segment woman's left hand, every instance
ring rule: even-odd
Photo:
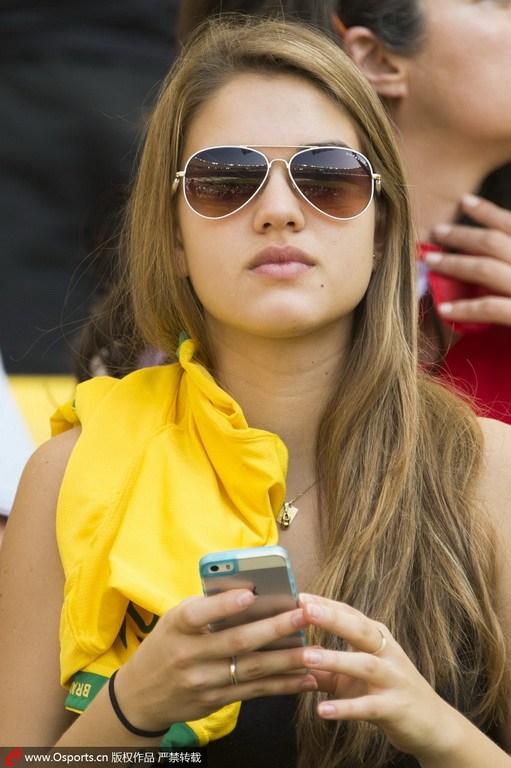
[[[475,195],[465,195],[461,202],[462,210],[480,226],[471,226],[442,224],[433,229],[435,240],[442,246],[449,249],[452,253],[428,253],[425,260],[431,270],[441,275],[477,285],[483,288],[487,294],[480,297],[454,301],[438,307],[440,315],[451,321],[463,323],[489,323],[511,326],[511,212]]]
[[[347,641],[354,651],[339,651],[313,647],[305,650],[305,663],[317,680],[319,689],[329,694],[329,699],[318,706],[318,715],[329,720],[363,720],[379,726],[396,749],[418,757],[443,752],[452,733],[453,723],[458,721],[458,714],[444,701],[437,694],[421,675],[386,627],[347,605],[317,596],[301,595],[299,601],[310,624],[327,631]]]

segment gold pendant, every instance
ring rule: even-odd
[[[291,502],[284,502],[284,504],[280,511],[278,516],[276,519],[283,529],[287,529],[295,517],[298,512],[298,507],[293,506]]]

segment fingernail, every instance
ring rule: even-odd
[[[306,650],[304,654],[304,659],[307,664],[316,664],[321,662],[322,655],[318,651],[314,650]]]
[[[306,626],[306,622],[303,615],[303,611],[300,609],[296,611],[291,615],[291,621],[295,627],[302,628]]]
[[[464,205],[468,207],[472,207],[472,208],[477,206],[480,204],[481,200],[480,198],[474,195],[470,194],[464,194],[462,197],[462,201]]]
[[[452,229],[452,225],[444,223],[445,224],[440,224],[434,227],[433,231],[436,236],[441,238],[446,236],[450,233]]]
[[[426,254],[425,261],[430,265],[438,265],[442,260],[443,256],[441,253],[435,252],[431,252]]]
[[[318,685],[316,680],[313,678],[306,678],[301,684],[302,691],[303,690],[317,690]]]
[[[323,610],[319,605],[312,603],[308,603],[306,607],[307,607],[307,611],[309,615],[315,618],[320,618],[323,614]]]
[[[242,607],[246,607],[252,603],[254,599],[254,597],[252,593],[248,592],[241,594],[237,599],[238,604]]]
[[[442,303],[438,305],[437,309],[441,314],[446,315],[451,313],[453,309],[453,303],[449,303],[445,302],[447,303]]]
[[[319,705],[319,713],[322,715],[331,715],[335,714],[335,708],[333,704],[326,702],[324,702]]]

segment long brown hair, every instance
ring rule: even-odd
[[[191,37],[164,85],[151,122],[130,207],[127,245],[131,290],[136,325],[148,345],[172,354],[184,329],[198,341],[198,359],[214,371],[213,345],[207,335],[201,307],[190,281],[181,276],[179,266],[179,229],[172,183],[183,162],[183,146],[190,124],[204,103],[239,73],[254,72],[270,77],[289,72],[314,84],[350,117],[364,151],[383,180],[383,192],[377,203],[378,264],[365,296],[355,313],[351,348],[319,428],[317,439],[317,474],[320,484],[323,565],[314,589],[320,594],[345,601],[387,625],[429,683],[481,726],[488,727],[503,716],[509,686],[502,633],[495,611],[492,529],[485,513],[475,502],[483,439],[477,421],[467,406],[418,370],[417,357],[417,304],[415,290],[415,240],[403,171],[393,134],[379,100],[352,62],[336,45],[306,27],[281,21],[249,20],[209,24]],[[347,723],[322,722],[314,711],[321,694],[302,696],[297,725],[300,745],[300,764],[307,768],[339,766],[383,766],[393,757],[393,750],[379,730],[363,722]],[[315,631],[310,641],[337,648],[337,638]]]

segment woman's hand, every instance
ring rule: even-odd
[[[461,199],[462,210],[481,226],[477,227],[441,224],[432,231],[438,244],[456,253],[429,253],[425,260],[431,270],[439,274],[479,286],[485,290],[485,296],[450,302],[437,307],[440,315],[451,321],[474,323],[492,323],[511,326],[511,212],[479,197],[466,195]]]
[[[318,714],[326,720],[363,720],[379,726],[397,750],[419,757],[426,755],[448,753],[448,747],[458,729],[460,715],[440,698],[418,671],[385,626],[370,619],[349,606],[316,596],[300,595],[300,601],[308,622],[347,641],[354,650],[345,652],[312,647],[305,651],[306,664],[317,679],[319,689],[329,694],[329,699],[318,706]]]
[[[132,724],[144,730],[158,731],[173,723],[200,719],[228,704],[241,700],[277,694],[290,694],[317,688],[314,676],[304,673],[304,648],[255,652],[275,640],[297,632],[307,625],[301,608],[267,619],[212,633],[207,628],[210,623],[241,612],[256,599],[249,590],[233,590],[213,596],[192,598],[181,603],[163,615],[154,629],[116,676],[116,694],[122,711]],[[231,678],[231,664],[235,658],[235,682]]]

